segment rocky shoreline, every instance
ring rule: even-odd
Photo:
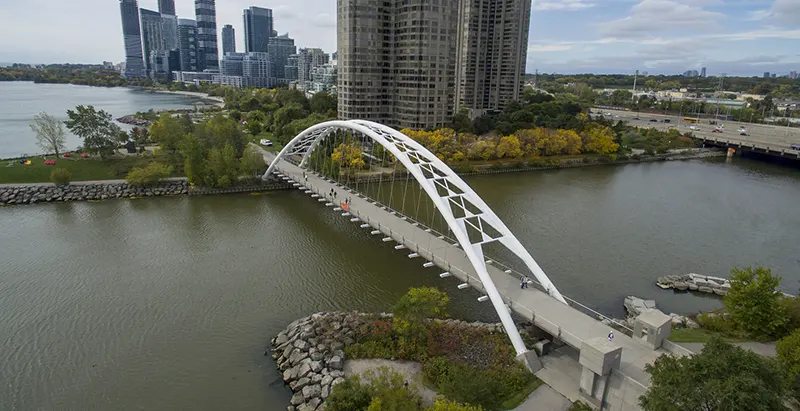
[[[0,206],[5,206],[74,201],[98,201],[116,198],[132,198],[187,195],[204,195],[234,193],[254,192],[292,188],[291,184],[281,183],[274,183],[239,186],[224,188],[191,187],[185,179],[178,179],[165,181],[153,186],[133,186],[121,181],[115,181],[104,183],[78,183],[62,185],[38,184],[0,187]]]
[[[132,115],[127,115],[116,119],[116,121],[123,124],[127,124],[137,126],[142,126],[149,127],[153,122],[149,120],[136,117]]]
[[[691,273],[686,275],[670,275],[658,278],[657,285],[663,289],[675,289],[679,291],[695,291],[724,296],[730,288],[730,283],[728,279],[717,277],[700,275],[700,274]]]
[[[321,312],[293,321],[271,341],[271,348],[264,353],[274,358],[284,381],[292,391],[293,395],[287,408],[288,411],[312,411],[325,409],[325,400],[330,394],[332,388],[344,381],[345,347],[355,343],[361,328],[376,319],[391,318],[391,313],[371,314],[357,312]],[[502,324],[473,323],[449,319],[436,321],[454,325],[483,328],[491,332],[503,332]]]

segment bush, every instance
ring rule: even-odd
[[[139,167],[134,168],[127,174],[126,181],[129,185],[138,186],[148,186],[156,184],[161,180],[169,176],[171,172],[171,167],[161,164],[153,162],[143,168]]]
[[[781,277],[772,275],[771,270],[761,267],[752,268],[748,266],[742,269],[736,268],[731,270],[730,282],[731,286],[724,298],[723,302],[733,321],[738,327],[749,335],[756,338],[773,338],[785,335],[786,327],[789,322],[789,317],[782,302],[782,294],[775,289],[780,285]]]
[[[423,410],[422,399],[413,385],[406,387],[403,376],[387,367],[381,367],[376,370],[369,370],[360,375],[348,378],[342,383],[335,386],[326,400],[326,410],[333,411],[389,410],[400,411],[419,411]]]
[[[427,409],[426,411],[483,411],[483,408],[478,406],[466,405],[450,400],[441,398],[436,398],[433,406]]]
[[[800,394],[800,330],[795,330],[794,332],[778,341],[776,346],[777,356],[779,361],[786,373],[789,386],[796,397]]]
[[[472,367],[462,362],[450,360],[444,357],[435,357],[423,363],[423,373],[426,379],[436,387],[437,392],[447,397],[460,402],[478,405],[488,409],[502,409],[505,400],[526,389],[529,384],[535,381],[535,377],[520,364],[503,367],[492,366],[485,368]]]
[[[65,185],[70,183],[71,177],[71,173],[67,169],[61,168],[57,168],[52,171],[50,175],[50,179],[54,184],[59,185]]]

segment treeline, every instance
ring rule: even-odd
[[[336,118],[337,104],[337,97],[324,92],[319,92],[308,98],[299,90],[286,88],[270,89],[246,89],[224,88],[219,90],[225,100],[226,108],[230,110],[230,117],[244,122],[249,133],[255,136],[263,132],[271,133],[272,137],[281,144],[286,144],[295,136],[307,128],[315,124]]]
[[[723,88],[728,91],[758,94],[771,94],[777,98],[800,98],[800,79],[748,77],[726,77],[723,84]],[[632,88],[635,76],[618,74],[612,75],[580,74],[576,75],[539,74],[537,78],[538,86],[543,89],[553,92],[561,91],[568,84],[582,83],[596,89],[611,88]],[[720,82],[720,77],[686,77],[679,75],[652,75],[645,77],[639,76],[637,80],[637,86],[653,90],[662,90],[686,88],[710,91],[716,90]],[[533,75],[528,75],[529,80],[533,79]]]
[[[0,81],[31,81],[37,83],[56,83],[107,87],[130,86],[137,86],[150,87],[155,84],[151,79],[128,79],[121,77],[119,72],[94,66],[87,67],[83,66],[56,65],[39,68],[18,65],[9,67],[0,67]]]

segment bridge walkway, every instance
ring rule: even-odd
[[[482,285],[477,274],[463,251],[448,241],[426,231],[426,227],[414,224],[404,217],[367,198],[360,197],[354,192],[349,192],[343,187],[310,172],[306,172],[307,182],[303,177],[304,169],[283,160],[276,166],[280,172],[314,193],[327,203],[334,203],[336,207],[348,197],[351,201],[346,217],[359,224],[369,224],[368,228],[377,238],[404,246],[400,251],[418,254],[420,259],[428,260],[469,286],[483,292]],[[584,341],[593,338],[607,336],[612,328],[573,307],[563,304],[536,288],[520,289],[520,277],[512,275],[490,263],[486,267],[497,289],[511,310],[579,351]],[[657,357],[668,352],[662,349],[654,350],[643,343],[617,331],[612,343],[623,347],[620,371],[623,375],[646,387],[650,385],[648,374],[644,372],[644,366],[655,361]],[[268,163],[274,158],[274,154],[265,152],[265,159]],[[336,199],[330,197],[331,188],[339,192]],[[345,214],[344,210],[336,212]]]

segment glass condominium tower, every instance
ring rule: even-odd
[[[198,70],[206,69],[217,70],[219,67],[218,48],[216,19],[215,0],[195,0],[195,7],[197,27],[198,50],[203,57],[203,62],[198,61]]]
[[[126,59],[125,74],[126,77],[144,77],[144,67],[141,34],[139,20],[139,12],[137,0],[120,0],[120,6]]]
[[[270,37],[273,37],[273,17],[272,10],[253,6],[248,9],[245,9],[243,13],[245,45],[245,52],[267,52],[269,40]]]

